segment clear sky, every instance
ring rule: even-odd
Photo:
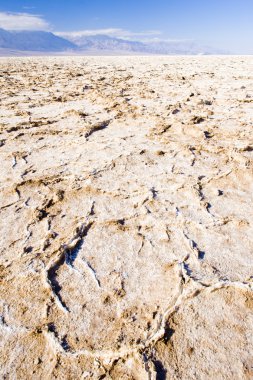
[[[4,0],[0,0],[0,27],[7,29],[42,29],[60,32],[81,31],[87,34],[96,33],[102,33],[130,39],[141,40],[157,38],[161,39],[186,40],[192,40],[216,47],[226,49],[236,53],[253,53],[253,0],[115,0]]]

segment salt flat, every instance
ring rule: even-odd
[[[1,104],[0,127],[1,191],[0,209],[1,311],[1,379],[199,379],[253,379],[253,295],[252,290],[253,268],[253,137],[253,61],[252,57],[204,57],[66,57],[0,58]]]

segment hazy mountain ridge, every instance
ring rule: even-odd
[[[191,41],[166,41],[142,42],[122,39],[105,35],[83,36],[74,36],[70,33],[60,34],[55,34],[50,32],[36,31],[8,31],[0,28],[0,47],[3,56],[5,50],[9,55],[10,49],[22,52],[60,52],[83,53],[91,51],[96,52],[118,52],[135,53],[154,54],[177,55],[219,54],[225,53],[209,47],[203,47]]]
[[[63,38],[67,39],[78,46],[82,50],[92,49],[103,50],[139,52],[147,53],[152,54],[182,54],[186,55],[197,54],[222,54],[227,53],[217,49],[206,47],[201,46],[192,41],[162,41],[144,42],[128,40],[112,37],[106,35],[84,36],[74,36],[70,33],[65,32],[60,34]]]
[[[90,50],[88,49],[97,50],[112,50],[110,51],[121,50],[139,52],[145,51],[146,46],[142,43],[137,41],[130,41],[104,35],[96,35],[94,36],[88,36],[76,38],[73,39],[69,38],[71,42],[76,44],[80,50]]]
[[[63,51],[76,48],[76,45],[69,41],[50,32],[38,31],[8,31],[0,28],[0,48],[20,50],[27,51]]]

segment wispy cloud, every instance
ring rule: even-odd
[[[100,35],[105,35],[111,37],[132,41],[138,41],[146,43],[162,43],[171,42],[169,43],[189,42],[189,40],[179,40],[166,38],[160,30],[146,30],[137,32],[121,28],[102,28],[100,29],[87,29],[75,31],[68,31],[55,32],[53,33],[59,36],[64,37],[78,44],[79,41],[84,37]],[[0,12],[0,28],[11,30],[52,30],[52,29],[48,22],[40,15],[26,13]]]
[[[18,13],[4,12],[0,12],[0,28],[2,28],[8,30],[49,30],[50,28],[50,24],[39,15],[32,14],[26,13]]]
[[[24,6],[21,8],[28,10],[36,9],[35,8],[35,6]]]
[[[156,30],[152,30],[137,32],[135,32],[123,29],[117,28],[109,28],[105,29],[101,29],[85,30],[66,32],[56,32],[54,33],[60,36],[75,39],[87,36],[104,35],[105,35],[118,38],[132,40],[130,39],[140,40],[144,39],[148,37],[154,37],[162,34],[161,31]]]

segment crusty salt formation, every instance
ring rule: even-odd
[[[253,379],[253,298],[252,287],[253,265],[253,218],[252,57],[44,57],[40,58],[1,58],[1,113],[0,117],[1,193],[0,209],[1,289],[1,379],[186,379]]]

